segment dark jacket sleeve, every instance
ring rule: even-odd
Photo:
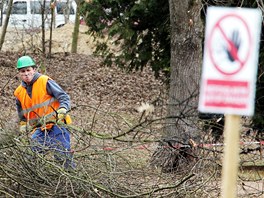
[[[21,114],[22,110],[22,107],[20,102],[16,97],[16,107],[19,119],[19,121],[26,121],[26,119],[22,113]]]
[[[62,107],[67,109],[68,112],[70,109],[70,96],[58,85],[55,81],[50,79],[49,81],[48,79],[47,86],[47,92],[58,100],[60,104],[60,107],[58,108],[62,108]]]

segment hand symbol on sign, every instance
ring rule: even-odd
[[[232,32],[232,37],[231,39],[227,39],[227,46],[225,46],[225,50],[227,53],[228,59],[232,62],[236,61],[240,62],[240,60],[238,56],[238,53],[241,42],[241,40],[239,36],[239,32],[236,30]]]

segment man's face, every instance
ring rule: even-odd
[[[29,84],[32,80],[36,71],[36,69],[32,67],[25,67],[27,68],[23,68],[19,70],[19,74],[21,79],[26,83]]]

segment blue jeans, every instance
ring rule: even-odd
[[[47,132],[43,131],[39,128],[36,129],[34,133],[31,137],[33,143],[32,150],[35,152],[44,154],[49,150],[55,151],[54,152],[54,156],[56,160],[64,164],[64,167],[67,168],[72,167],[70,168],[75,168],[75,163],[73,162],[73,158],[71,150],[70,139],[70,133],[67,128],[56,126],[58,125],[53,125],[53,127],[49,130],[47,130]]]

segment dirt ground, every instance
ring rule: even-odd
[[[24,30],[13,28],[8,28],[5,38],[5,42],[3,46],[2,51],[11,51],[15,52],[24,51],[29,52],[27,51],[32,51],[37,48],[41,49],[41,45],[42,33],[38,30]],[[70,52],[71,48],[72,36],[74,25],[72,24],[67,24],[64,26],[59,28],[53,29],[52,40],[52,53],[63,52]],[[85,32],[88,32],[88,27],[84,25],[80,25],[79,32],[79,39],[78,46],[77,50],[79,54],[92,55],[94,48],[93,38]],[[50,31],[46,30],[45,36],[45,40],[48,42],[50,39]],[[1,33],[2,31],[1,27],[0,29]]]

